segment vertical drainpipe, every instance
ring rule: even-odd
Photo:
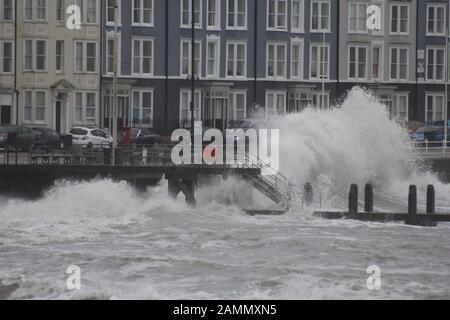
[[[254,85],[253,91],[254,89],[254,97],[253,106],[254,110],[252,111],[256,111],[257,99],[257,49],[257,45],[258,25],[258,0],[254,0],[255,3],[254,8],[255,11],[254,16],[254,82],[253,87]]]
[[[415,54],[416,58],[415,67],[416,68],[415,73],[416,77],[415,82],[415,101],[414,112],[414,116],[413,118],[418,120],[418,108],[419,88],[417,70],[417,65],[418,59],[417,55],[418,51],[419,31],[419,21],[418,17],[419,11],[419,0],[416,0],[416,33],[415,50]]]
[[[169,128],[168,117],[168,85],[169,87],[168,78],[169,75],[168,70],[169,65],[168,62],[168,54],[169,46],[168,48],[169,34],[168,36],[169,28],[169,21],[168,23],[169,15],[169,7],[168,0],[166,0],[165,3],[165,87],[164,108],[165,108],[164,113],[165,121],[165,125],[164,129],[165,133],[168,133]]]
[[[18,36],[18,1],[20,0],[16,0],[15,3],[15,13],[14,11],[15,19],[15,31],[14,29],[15,34],[14,49],[15,61],[14,86],[14,93],[16,114],[15,115],[16,125],[20,124],[19,123],[19,92],[17,87],[18,61],[18,57],[17,42],[19,41]]]
[[[337,100],[338,96],[339,92],[340,93],[339,89],[340,85],[340,77],[339,73],[340,71],[339,66],[340,60],[339,62],[340,56],[340,9],[340,0],[338,0],[337,3],[338,8],[337,11],[336,33],[336,58],[336,84],[335,91],[336,89],[335,96],[335,100]]]

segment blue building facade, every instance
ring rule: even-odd
[[[334,101],[336,94],[338,47],[338,1],[317,0],[194,0],[196,5],[195,56],[195,118],[203,120],[205,126],[224,129],[247,117],[256,111],[269,115],[300,111],[310,104],[326,109]],[[125,1],[120,1],[119,35],[120,42],[118,86],[119,126],[136,125],[149,126],[161,131],[190,126],[191,74],[191,0],[145,0]],[[109,109],[111,104],[114,48],[113,39],[114,32],[113,0],[104,0],[102,7],[103,26],[102,53],[102,115],[104,127],[108,127],[112,124]]]

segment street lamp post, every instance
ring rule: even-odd
[[[323,29],[322,38],[322,57],[320,57],[324,60],[321,62],[322,68],[322,96],[320,100],[321,100],[321,109],[324,109],[325,105],[325,55],[326,49],[325,51],[326,43],[326,31],[327,30]],[[329,55],[328,58],[329,59],[330,59]]]
[[[191,0],[191,56],[191,100],[190,104],[191,120],[191,133],[193,136],[194,132],[194,125],[195,121],[194,117],[195,113],[194,108],[195,108],[194,104],[195,98],[195,1],[197,0]]]
[[[448,92],[449,70],[449,29],[450,28],[446,27],[446,63],[445,68],[446,66],[445,77],[445,95],[444,93],[445,98],[444,105],[445,105],[444,116],[444,152],[446,153],[447,149],[448,135]]]
[[[118,11],[119,9],[117,0],[115,0],[114,7],[114,64],[113,71],[114,69],[113,86],[113,98],[111,104],[112,110],[112,138],[113,136],[112,164],[115,165],[116,163],[117,135],[117,93],[117,78],[118,72],[117,68],[118,68],[117,64],[118,52],[119,45],[118,44]]]

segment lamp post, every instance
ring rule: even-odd
[[[444,93],[445,98],[444,103],[445,107],[444,114],[444,152],[445,154],[447,150],[448,134],[448,93],[449,71],[449,29],[450,28],[446,27],[446,63],[445,68],[446,66],[445,77],[445,95]]]
[[[195,121],[194,117],[195,113],[194,108],[195,108],[194,104],[195,98],[195,1],[197,0],[191,0],[191,100],[190,104],[191,120],[191,133],[193,136],[194,132],[194,125]]]
[[[322,96],[320,100],[321,100],[321,105],[320,109],[324,109],[325,103],[325,55],[326,49],[325,51],[326,45],[326,31],[327,30],[323,29],[322,38],[322,57],[320,57],[324,60],[321,62],[322,68]],[[329,59],[330,59],[329,55],[328,58]]]
[[[117,136],[117,105],[117,75],[118,75],[117,71],[118,65],[117,67],[118,49],[119,48],[118,41],[118,11],[119,9],[117,0],[115,0],[114,7],[114,64],[113,71],[114,69],[113,86],[113,98],[111,103],[112,111],[112,139],[113,137],[112,164],[115,165],[116,163]]]

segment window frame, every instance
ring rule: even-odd
[[[426,14],[427,18],[426,23],[426,35],[429,36],[443,36],[445,37],[446,30],[447,16],[447,10],[446,6],[438,3],[428,3],[426,9]],[[442,9],[444,13],[443,29],[442,33],[436,32],[437,28],[437,15],[438,9]],[[433,32],[430,32],[429,27],[430,18],[429,15],[429,9],[433,7],[435,17],[433,25]]]
[[[193,73],[191,69],[192,68],[191,59],[192,51],[191,44],[191,40],[181,39],[180,44],[180,76],[184,77],[188,77],[189,76]],[[184,44],[187,43],[188,45],[188,74],[184,74],[183,71],[183,44]],[[199,78],[202,76],[202,42],[201,40],[197,40],[194,42],[194,46],[199,44],[199,56],[198,60],[199,68],[198,73],[199,74],[195,73]]]
[[[269,31],[288,31],[288,7],[289,1],[287,0],[267,0],[266,3],[267,3],[266,8],[267,9],[266,14],[266,30]],[[284,15],[285,25],[284,27],[280,27],[278,21],[279,23],[279,17],[278,6],[279,2],[284,2],[285,4],[285,11]],[[270,2],[273,1],[274,3],[274,26],[272,27],[269,26],[270,12]],[[292,7],[291,5],[291,9],[292,11]]]
[[[310,2],[310,33],[330,33],[331,31],[331,2],[328,0],[314,0]],[[323,3],[327,3],[328,5],[328,28],[326,29],[313,29],[313,7],[315,3],[319,4],[318,13],[319,24],[321,27],[322,13],[322,8],[321,4]]]
[[[47,107],[48,99],[48,92],[45,90],[39,90],[27,89],[28,88],[24,89],[24,98],[23,103],[24,107],[23,122],[27,124],[40,124],[45,125],[47,122],[47,116],[48,116],[47,112],[48,106]],[[26,97],[29,92],[31,95],[31,106],[29,106],[31,119],[29,119],[29,120],[25,118],[26,112],[25,112],[28,107],[26,104]],[[44,93],[45,101],[45,105],[41,106],[37,106],[37,93]],[[39,108],[44,108],[44,120],[36,120],[36,110]]]
[[[404,46],[399,46],[401,47],[390,47],[389,52],[389,80],[392,81],[408,81],[409,77],[409,59],[410,61],[409,52],[409,48]],[[400,51],[404,49],[407,53],[406,55],[407,59],[406,64],[406,75],[405,79],[400,78],[400,70],[401,72],[400,66],[401,68],[400,59],[400,55],[401,57]],[[397,51],[397,55],[396,78],[392,78],[392,52],[395,48]]]
[[[353,34],[368,34],[367,21],[367,10],[369,4],[371,4],[367,2],[353,1],[349,1],[348,4],[348,33]],[[359,27],[359,20],[362,18],[359,16],[360,10],[359,6],[364,6],[366,7],[365,14],[365,19],[364,30],[360,30]],[[354,30],[351,29],[351,25],[350,21],[351,17],[350,11],[351,13],[351,9],[350,9],[352,5],[356,5],[356,18],[355,16],[356,23],[356,29]]]
[[[279,80],[283,80],[287,78],[287,55],[288,47],[286,42],[274,41],[268,41],[266,44],[266,78],[268,79]],[[283,74],[282,76],[278,76],[278,64],[280,61],[278,55],[278,47],[283,45],[284,49],[284,58],[283,56],[284,66]],[[275,47],[274,48],[274,63],[273,74],[271,77],[269,74],[269,51],[271,46]]]
[[[134,76],[140,77],[147,76],[153,76],[154,74],[154,63],[155,59],[154,54],[154,38],[152,37],[133,36],[132,38],[131,63],[131,74]],[[143,43],[146,42],[150,42],[151,44],[151,56],[150,73],[147,73],[143,72],[144,64],[144,58],[143,54],[144,52],[144,48]],[[140,53],[139,58],[140,64],[139,69],[139,73],[135,73],[134,67],[135,67],[134,63],[135,53],[135,42],[139,40],[140,46]]]
[[[187,11],[188,11],[189,21],[187,24],[184,24],[183,19],[183,14],[184,12],[183,7],[184,1],[182,0],[180,2],[180,28],[184,28],[182,29],[188,28],[192,28],[192,24],[191,20],[192,14],[191,10],[192,6],[192,1],[199,1],[200,6],[199,7],[200,8],[199,13],[199,23],[195,23],[195,29],[202,29],[203,24],[202,17],[203,10],[202,6],[203,2],[202,0],[186,0],[189,2],[188,5],[189,7]],[[196,10],[197,8],[198,6],[196,6]]]
[[[15,1],[17,0],[11,0],[11,19],[5,19],[5,8],[4,1],[1,1],[0,4],[0,22],[5,23],[11,23],[15,22]]]
[[[245,79],[247,76],[247,52],[247,42],[245,41],[238,41],[232,40],[234,41],[227,41],[226,44],[226,78],[233,79]],[[237,46],[239,45],[243,45],[244,47],[244,70],[243,75],[237,75],[237,61],[238,63],[237,56]],[[233,75],[228,75],[228,70],[229,70],[228,66],[229,60],[229,53],[228,49],[230,44],[234,46],[234,55],[235,59],[233,61]]]
[[[426,92],[425,95],[425,123],[430,124],[431,124],[437,121],[441,121],[444,120],[445,114],[445,104],[446,106],[445,99],[445,94],[440,92]],[[442,119],[437,119],[436,116],[436,98],[438,97],[442,98]],[[428,103],[429,101],[429,97],[432,97],[433,108],[431,111],[432,115],[432,119],[428,119],[429,107]]]
[[[220,76],[220,51],[220,39],[221,38],[217,37],[208,36],[206,40],[206,55],[205,60],[206,64],[205,69],[206,67],[206,78],[219,78]],[[209,70],[209,45],[210,43],[214,43],[216,44],[215,57],[215,73],[210,75]]]
[[[214,25],[209,25],[209,15],[210,11],[209,4],[209,0],[207,0],[206,3],[206,29],[209,30],[217,30],[217,31],[221,30],[221,1],[219,0],[213,0],[211,1],[215,1],[216,9],[216,14],[215,12],[216,18],[216,24]]]
[[[305,0],[292,0],[291,5],[291,12],[290,16],[291,22],[291,33],[304,33],[305,31],[304,24],[305,26]],[[299,8],[300,11],[299,16],[299,21],[300,25],[299,28],[294,28],[293,25],[293,19],[294,15],[293,6],[294,2],[298,2],[300,3]]]
[[[446,75],[445,76],[446,68],[446,52],[445,47],[433,46],[429,46],[425,48],[426,54],[426,74],[425,78],[427,81],[444,82]],[[442,51],[443,55],[442,74],[442,79],[437,79],[437,57],[437,53],[438,51]],[[430,59],[429,52],[431,49],[433,52],[433,62],[434,62],[432,67],[433,69],[433,78],[429,78],[429,57]]]
[[[226,30],[247,30],[248,26],[248,1],[246,0],[227,0],[226,3]],[[237,26],[238,19],[238,15],[239,11],[237,11],[238,5],[238,1],[244,1],[245,5],[245,13],[244,26]],[[230,26],[230,18],[229,3],[230,1],[234,1],[234,6],[235,10],[233,13],[233,24],[234,25]]]
[[[348,57],[348,73],[347,75],[349,80],[362,81],[367,81],[368,79],[368,60],[369,55],[368,50],[369,47],[367,45],[355,44],[350,44],[348,47],[348,53],[347,51]],[[360,58],[359,49],[362,49],[361,48],[365,49],[365,58],[364,73],[364,77],[359,77],[359,76],[360,68],[359,70]],[[350,53],[352,48],[356,49],[355,50],[355,62],[354,60],[355,68],[355,76],[351,77],[350,71],[351,63],[350,57],[351,55]]]
[[[74,40],[74,48],[73,46],[74,52],[73,60],[74,62],[74,71],[72,71],[76,74],[94,74],[98,73],[98,64],[99,60],[98,44],[96,41],[88,40]],[[88,59],[87,54],[87,50],[88,44],[95,44],[96,55],[95,58],[95,70],[93,71],[88,71],[87,68],[87,63]],[[76,63],[77,57],[77,43],[82,43],[83,54],[82,59],[82,70],[80,71],[76,69],[77,67]]]
[[[329,80],[330,78],[330,63],[331,59],[330,55],[331,51],[330,44],[328,43],[325,44],[317,42],[314,42],[310,43],[310,49],[309,56],[310,60],[309,67],[309,79],[312,80]],[[318,72],[318,76],[313,78],[312,73],[313,64],[312,61],[312,56],[313,47],[318,47],[319,49],[323,47],[327,49],[327,53],[328,58],[327,65],[327,74],[325,78],[321,78],[323,77],[319,74],[320,72],[320,66],[322,62],[320,60],[320,50],[318,50],[318,56],[319,54],[317,61]]]
[[[131,93],[131,112],[130,121],[133,126],[138,126],[148,128],[154,128],[154,88],[132,88]],[[139,93],[139,105],[137,109],[139,110],[139,123],[134,123],[134,118],[135,100],[135,93]],[[151,109],[151,115],[149,124],[142,124],[144,109]],[[143,98],[144,93],[148,93],[151,94],[151,107],[144,108],[143,103],[144,99]]]
[[[154,17],[155,15],[154,0],[148,0],[151,1],[151,22],[147,23],[148,22],[143,22],[144,20],[144,1],[146,0],[138,0],[140,3],[139,20],[141,21],[137,22],[136,23],[134,17],[135,19],[134,13],[136,8],[135,7],[135,0],[132,0],[132,15],[131,24],[132,26],[147,27],[154,27]]]
[[[392,35],[409,35],[410,33],[410,26],[411,20],[410,9],[410,5],[406,3],[391,3],[390,6],[389,34]],[[407,7],[407,31],[403,32],[401,30],[401,7]],[[397,31],[392,31],[393,9],[394,7],[398,7],[398,14],[396,28],[397,26]]]
[[[0,65],[0,74],[8,75],[15,74],[15,67],[14,69],[15,63],[15,51],[14,40],[6,39],[0,39],[0,58],[1,56]],[[10,67],[11,71],[7,72],[8,71],[4,71],[5,60],[4,49],[6,43],[10,44],[11,46],[11,56]]]
[[[47,39],[37,38],[23,38],[23,62],[22,69],[23,67],[23,72],[27,73],[29,72],[40,73],[44,73],[48,72],[48,43]],[[37,69],[37,58],[38,60],[37,51],[37,41],[41,41],[45,43],[45,68],[43,69]],[[31,47],[32,49],[32,65],[31,69],[26,68],[26,43],[27,41],[31,41],[32,45]]]
[[[287,92],[283,90],[266,90],[265,95],[265,116],[268,117],[282,115],[285,115],[287,112]],[[268,107],[269,107],[268,103],[269,99],[269,95],[273,95],[275,97],[274,98],[282,95],[283,96],[284,108],[283,113],[281,114],[278,113],[278,108],[271,108],[272,112],[274,109],[276,113],[274,114],[268,112]]]
[[[291,79],[300,80],[304,80],[304,62],[305,58],[304,41],[303,39],[299,39],[293,38],[292,40],[291,38],[290,65],[290,77]],[[300,58],[298,64],[299,62],[299,70],[297,70],[297,71],[299,75],[297,76],[293,76],[293,72],[294,68],[293,65],[294,61],[293,56],[293,51],[294,45],[299,45],[300,47]]]

